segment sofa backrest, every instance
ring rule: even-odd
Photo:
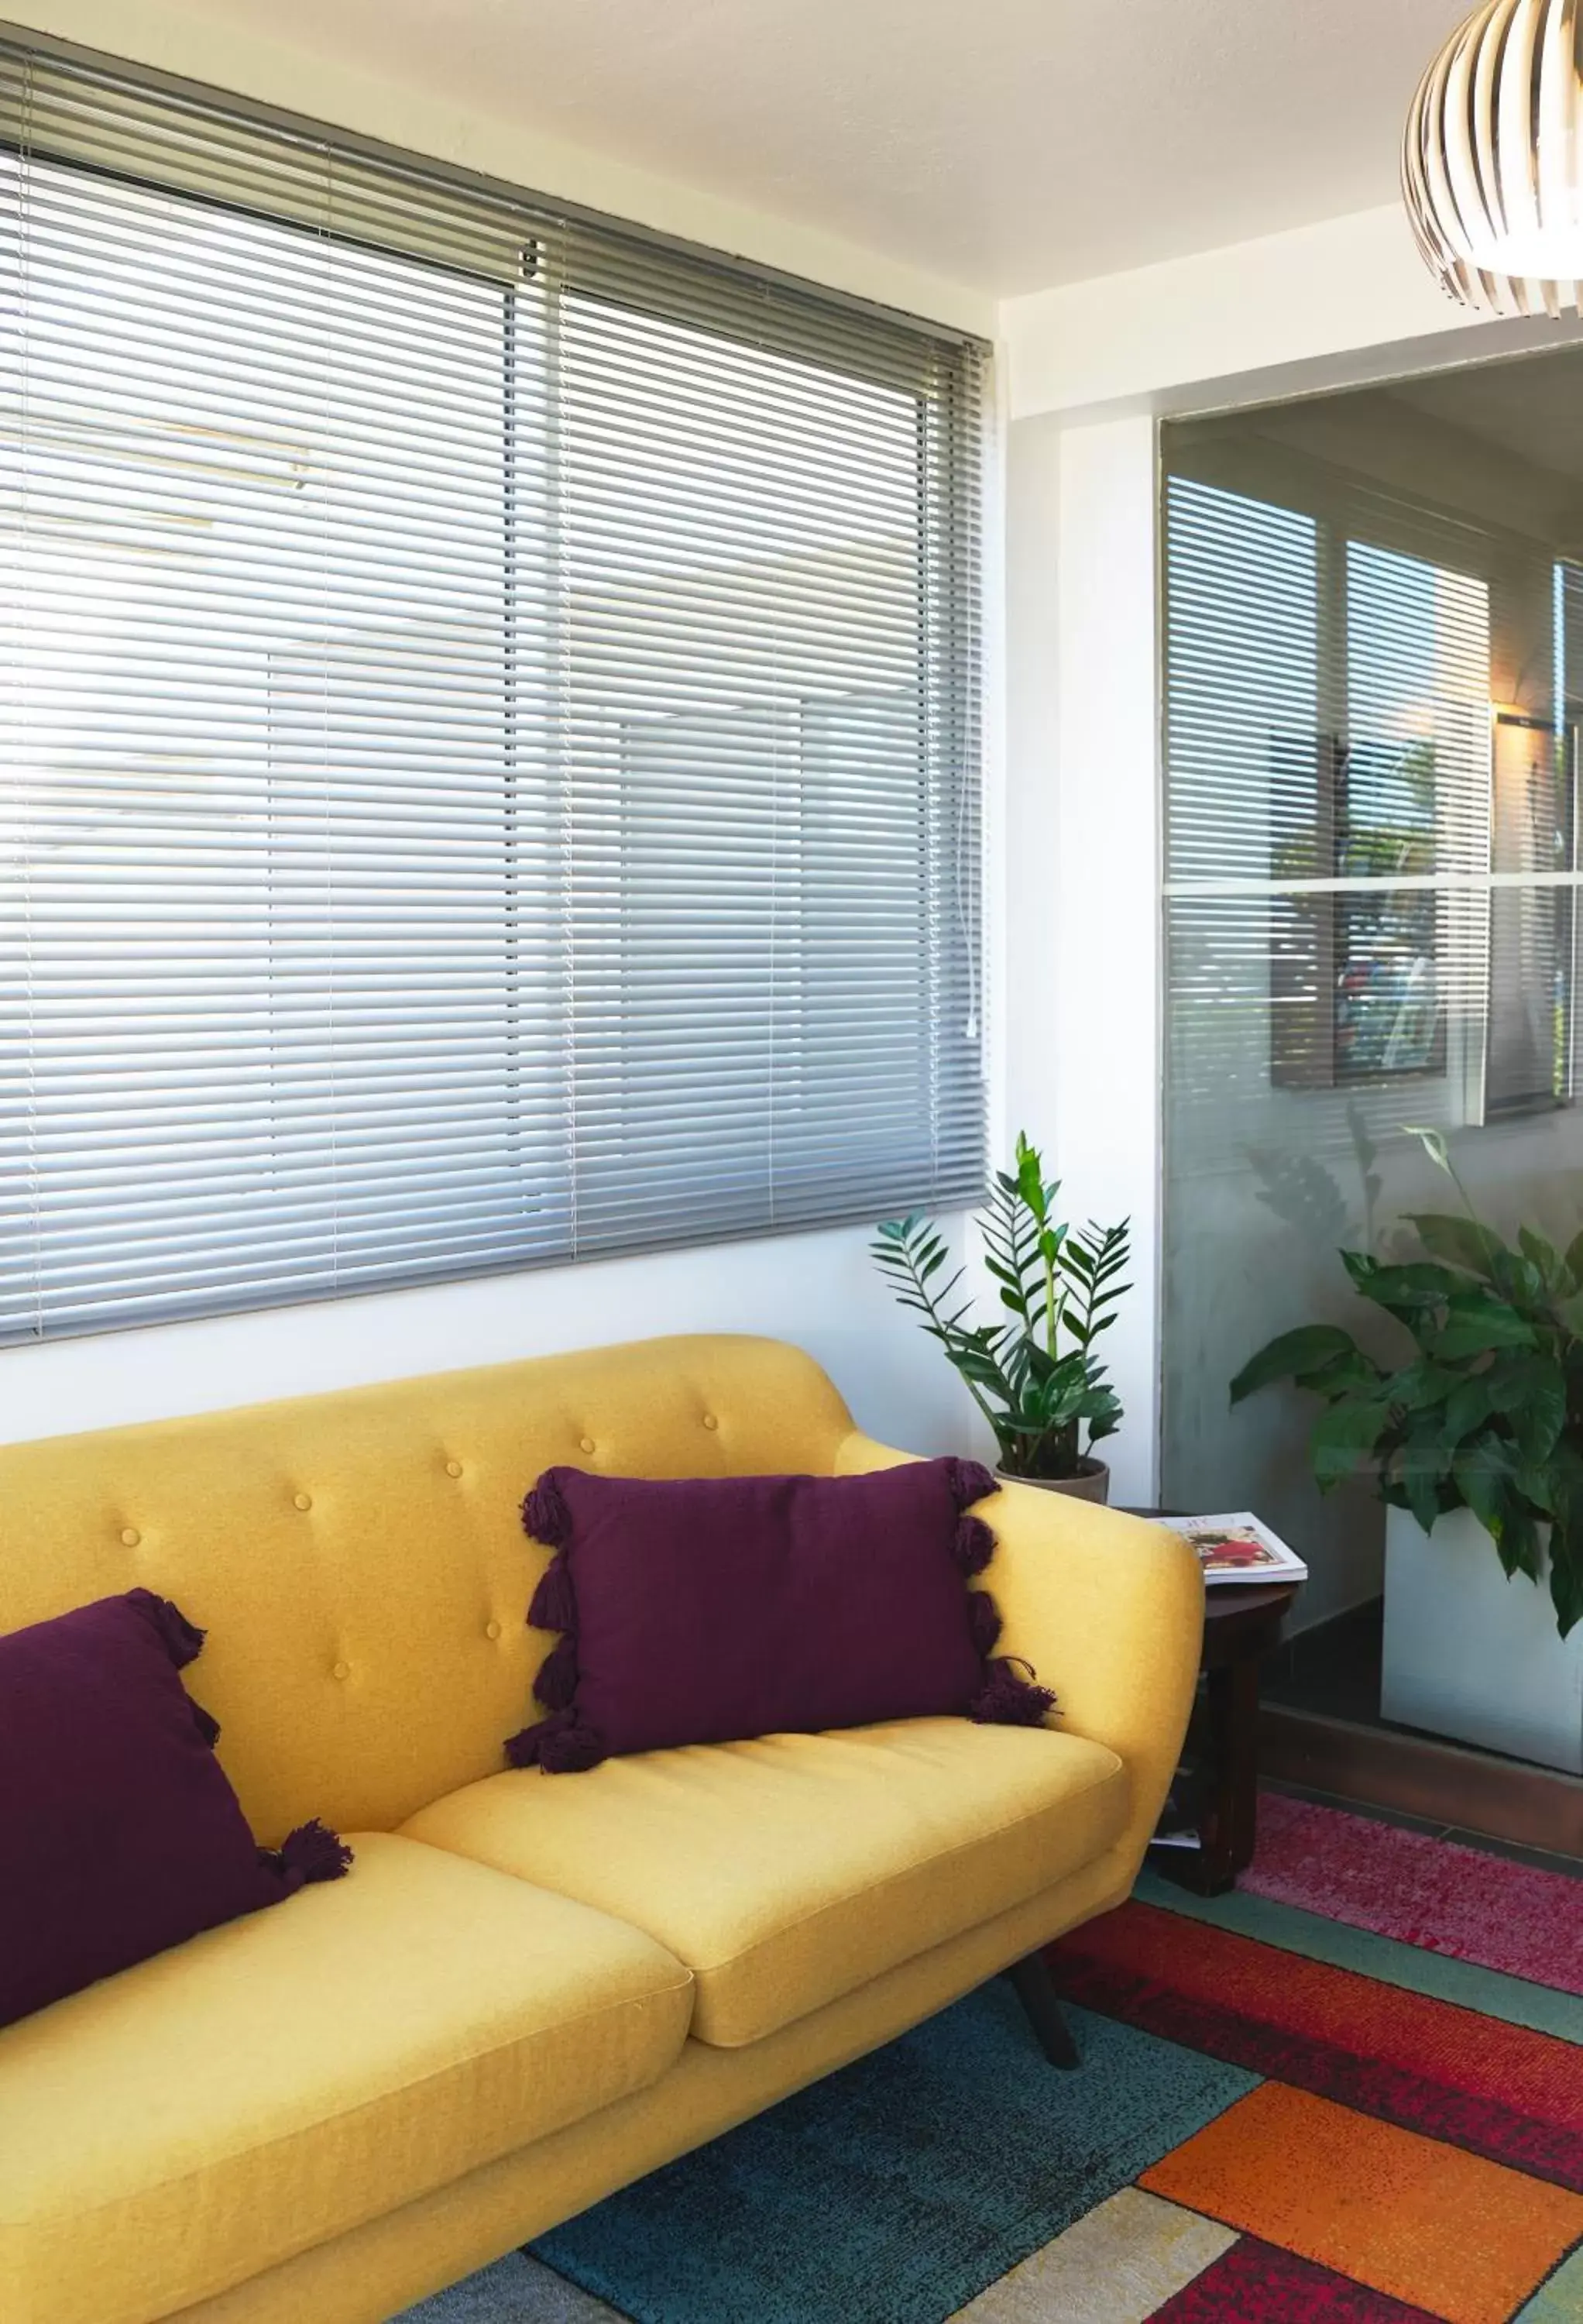
[[[526,1608],[548,1554],[522,1533],[520,1502],[541,1469],[559,1462],[633,1476],[828,1472],[851,1420],[828,1378],[806,1354],[773,1341],[723,1336],[676,1338],[421,1378],[198,1416],[0,1447],[0,1633],[138,1585],[173,1599],[209,1638],[187,1683],[222,1724],[221,1757],[262,1841],[317,1813],[343,1831],[391,1828],[433,1798],[503,1767],[502,1741],[536,1716],[530,1683],[552,1640],[525,1626]]]

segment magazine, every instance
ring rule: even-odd
[[[1202,1845],[1201,1827],[1203,1821],[1203,1806],[1199,1795],[1203,1788],[1196,1774],[1183,1767],[1173,1779],[1152,1839],[1152,1846],[1199,1850]]]
[[[1250,1512],[1215,1515],[1164,1517],[1155,1520],[1187,1538],[1199,1552],[1206,1584],[1272,1584],[1307,1580],[1308,1567],[1284,1541]]]

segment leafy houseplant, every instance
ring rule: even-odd
[[[1352,1250],[1339,1254],[1357,1290],[1411,1333],[1412,1351],[1395,1366],[1378,1363],[1342,1328],[1321,1323],[1282,1334],[1251,1359],[1230,1386],[1232,1404],[1284,1378],[1321,1397],[1324,1405],[1310,1440],[1313,1476],[1323,1491],[1355,1473],[1372,1474],[1385,1503],[1409,1511],[1426,1535],[1450,1511],[1469,1509],[1492,1539],[1506,1575],[1543,1579],[1547,1534],[1549,1581],[1559,1631],[1564,1639],[1583,1617],[1583,1233],[1562,1253],[1525,1227],[1512,1247],[1477,1217],[1438,1131],[1417,1131],[1428,1153],[1456,1182],[1467,1215],[1419,1214],[1409,1218],[1426,1258],[1393,1265]]]
[[[998,1172],[981,1223],[987,1269],[997,1287],[1004,1319],[995,1325],[971,1323],[972,1300],[958,1296],[965,1268],[946,1274],[951,1257],[937,1227],[919,1214],[879,1225],[871,1252],[901,1304],[917,1314],[960,1375],[996,1435],[1002,1474],[1043,1483],[1066,1483],[1107,1474],[1091,1448],[1115,1432],[1123,1415],[1095,1350],[1128,1285],[1120,1280],[1128,1262],[1128,1224],[1074,1231],[1055,1221],[1059,1181],[1045,1182],[1040,1154],[1019,1133],[1014,1172]]]

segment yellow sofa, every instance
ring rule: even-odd
[[[0,2315],[6,2324],[374,2324],[902,2030],[1128,1892],[1175,1761],[1194,1683],[1202,1600],[1196,1560],[1174,1535],[1072,1500],[1009,1487],[989,1510],[999,1544],[988,1579],[1007,1619],[1003,1650],[1027,1655],[1061,1700],[1051,1727],[1028,1731],[942,1720],[649,1755],[568,1777],[503,1770],[502,1738],[523,1725],[545,1641],[523,1618],[545,1554],[523,1537],[517,1508],[537,1471],[557,1461],[638,1475],[864,1471],[907,1458],[863,1437],[821,1370],[789,1346],[742,1338],[685,1337],[0,1449],[0,1630],[139,1584],[170,1597],[210,1633],[192,1688],[223,1722],[222,1759],[262,1840],[318,1813],[354,1840],[355,1869],[0,2030]]]

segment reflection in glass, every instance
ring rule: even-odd
[[[1169,1507],[1255,1507],[1310,1560],[1309,1620],[1367,1600],[1379,1591],[1383,1513],[1361,1487],[1321,1500],[1308,1476],[1305,1407],[1295,1396],[1230,1412],[1229,1379],[1275,1332],[1327,1317],[1389,1336],[1388,1319],[1360,1316],[1335,1253],[1342,1244],[1407,1256],[1407,1213],[1447,1207],[1445,1185],[1404,1124],[1442,1130],[1480,1209],[1503,1230],[1526,1219],[1566,1241],[1583,1225],[1583,1150],[1576,1118],[1577,725],[1583,721],[1583,569],[1568,552],[1583,532],[1583,468],[1560,365],[1583,399],[1583,357],[1568,353],[1169,428],[1165,432],[1165,1168],[1162,1489]]]

